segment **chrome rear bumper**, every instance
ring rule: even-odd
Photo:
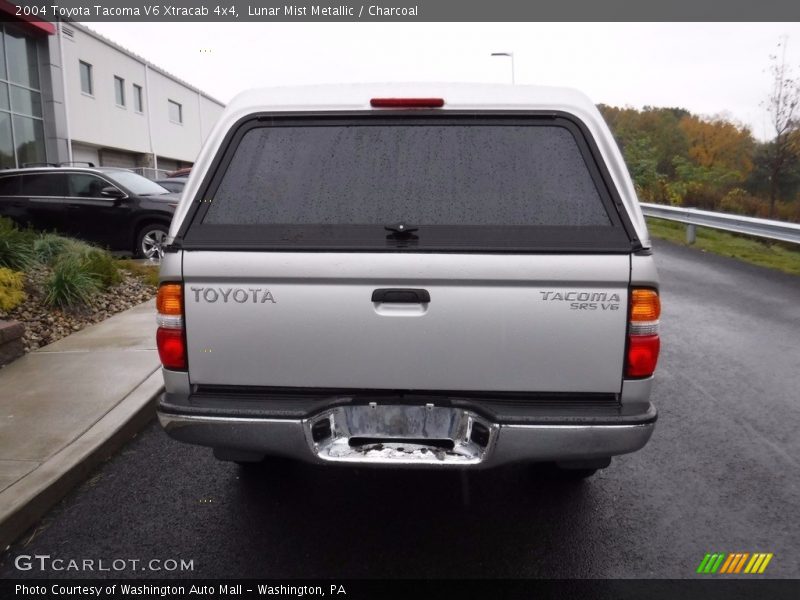
[[[338,406],[305,419],[250,418],[183,415],[159,411],[159,419],[167,434],[180,441],[256,455],[278,456],[318,463],[349,463],[395,465],[463,466],[488,467],[512,462],[575,461],[609,457],[636,451],[646,444],[654,430],[655,409],[651,408],[647,422],[629,424],[509,424],[493,423],[472,411],[455,407],[371,404],[367,405]]]

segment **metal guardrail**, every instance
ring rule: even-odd
[[[687,243],[694,243],[696,236],[696,226],[705,227],[787,242],[800,244],[800,224],[702,210],[696,209],[648,203],[640,203],[644,216],[680,222],[687,225]]]

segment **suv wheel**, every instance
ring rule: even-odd
[[[168,233],[168,227],[161,224],[151,224],[144,226],[137,237],[136,248],[135,252],[137,256],[153,260],[160,260],[163,256],[163,246],[166,240]]]

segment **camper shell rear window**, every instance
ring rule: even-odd
[[[632,244],[624,214],[619,214],[608,177],[585,130],[574,119],[552,114],[515,115],[431,113],[390,114],[372,112],[356,115],[259,115],[244,120],[232,131],[207,176],[179,235],[186,248],[406,251],[631,251]]]

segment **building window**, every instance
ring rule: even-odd
[[[118,106],[125,107],[125,92],[124,79],[114,75],[115,100]]]
[[[133,88],[134,108],[137,113],[143,113],[143,100],[142,87],[133,83]]]
[[[86,94],[93,95],[92,65],[82,61],[79,62],[80,69],[81,91]]]
[[[18,163],[21,168],[28,164],[37,164],[46,161],[44,142],[43,120],[31,118],[15,115],[13,115],[12,122],[13,132]]]
[[[40,163],[46,160],[41,94],[39,90],[38,43],[35,37],[28,36],[23,30],[13,25],[0,23],[0,168],[19,167],[29,163]]]
[[[7,79],[6,67],[5,54],[5,47],[4,34],[1,26],[0,28],[0,79]]]
[[[36,39],[26,34],[22,29],[7,24],[4,28],[5,55],[8,81],[30,88],[38,90],[39,86],[38,56]]]
[[[12,136],[11,125],[11,114],[4,112],[0,112],[0,169],[16,167],[15,154],[15,149]]]
[[[175,123],[182,124],[182,105],[178,103],[168,99],[169,113],[169,120]]]
[[[41,93],[14,85],[10,85],[10,105],[13,112],[29,116],[42,117]]]

